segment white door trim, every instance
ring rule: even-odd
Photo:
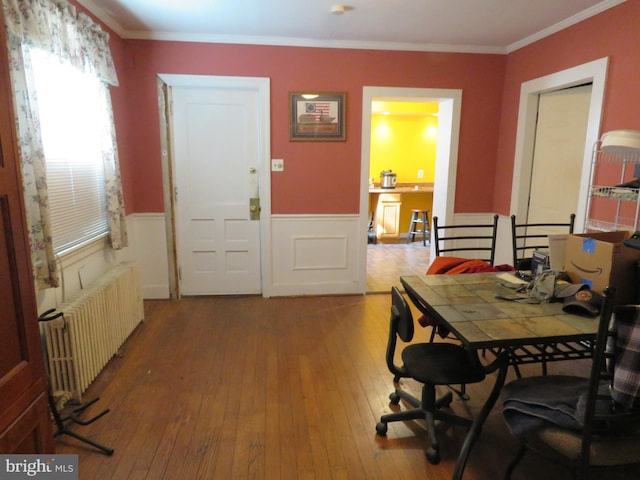
[[[440,89],[389,87],[372,87],[364,86],[363,93],[362,135],[361,153],[360,216],[360,227],[362,247],[359,262],[359,277],[366,290],[366,262],[368,219],[368,196],[371,131],[371,108],[373,100],[408,102],[426,102],[439,104],[438,133],[436,152],[436,162],[433,199],[432,216],[438,216],[444,224],[452,222],[456,188],[458,151],[461,111],[462,89]],[[435,256],[432,243],[431,259]]]
[[[567,88],[585,83],[592,82],[592,90],[585,144],[579,196],[576,214],[575,231],[581,232],[584,226],[593,146],[599,137],[607,73],[608,57],[603,58],[532,80],[523,83],[521,87],[512,184],[510,213],[524,218],[527,212],[529,195],[539,94]]]
[[[260,189],[261,215],[260,221],[261,273],[262,293],[263,297],[269,297],[272,291],[271,278],[271,234],[271,203],[270,136],[270,79],[259,77],[240,77],[172,74],[158,74],[159,78],[171,87],[231,88],[244,88],[257,91],[259,95],[260,132],[255,134],[261,134]],[[176,252],[169,252],[169,255],[175,256]],[[175,223],[171,226],[175,232]],[[170,175],[174,175],[173,168]]]

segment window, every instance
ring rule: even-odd
[[[107,100],[108,91],[106,86],[94,75],[82,71],[40,50],[31,48],[30,52],[45,158],[54,252],[61,253],[107,234],[109,229],[106,202],[103,156],[103,146],[110,141],[111,125]]]

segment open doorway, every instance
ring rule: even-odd
[[[453,216],[457,163],[458,144],[462,91],[450,89],[432,89],[385,87],[363,87],[362,153],[361,160],[361,188],[360,221],[363,233],[360,238],[366,248],[367,239],[366,231],[369,225],[369,178],[378,173],[369,171],[371,154],[372,118],[374,102],[396,102],[437,103],[438,122],[432,210],[429,217],[436,215],[444,221]],[[362,247],[361,252],[359,277],[367,278],[367,249]],[[387,270],[389,286],[398,284],[400,272],[396,269]],[[430,245],[427,259],[434,254]],[[384,264],[388,266],[393,264],[394,260],[390,259]]]

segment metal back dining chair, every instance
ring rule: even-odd
[[[569,468],[576,480],[587,480],[594,471],[618,468],[634,468],[636,473],[640,467],[640,360],[640,306],[627,306],[617,307],[614,315],[614,288],[607,288],[601,312],[589,378],[563,375],[553,375],[522,378],[507,384],[503,390],[503,415],[510,432],[520,441],[520,447],[515,457],[507,468],[505,479],[510,479],[513,471],[527,451],[533,451]]]
[[[575,216],[572,212],[568,222],[548,223],[518,223],[516,215],[511,215],[512,246],[513,252],[513,265],[516,270],[531,270],[531,259],[534,250],[542,248],[549,248],[548,234],[573,233],[574,228]]]
[[[444,225],[439,224],[439,220],[437,216],[433,216],[433,226],[432,233],[435,244],[435,253],[436,257],[445,256],[461,256],[465,257],[470,256],[475,259],[486,261],[492,266],[494,265],[496,243],[498,223],[498,214],[493,216],[491,223]]]

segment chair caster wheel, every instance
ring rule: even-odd
[[[429,447],[426,452],[426,456],[430,464],[437,465],[440,461],[440,457],[439,452],[431,447]]]
[[[389,398],[392,404],[397,405],[398,405],[400,401],[400,397],[396,392],[392,392],[389,396]]]
[[[377,434],[382,436],[386,435],[388,428],[388,427],[387,423],[382,422],[378,422],[376,425],[376,430]]]

